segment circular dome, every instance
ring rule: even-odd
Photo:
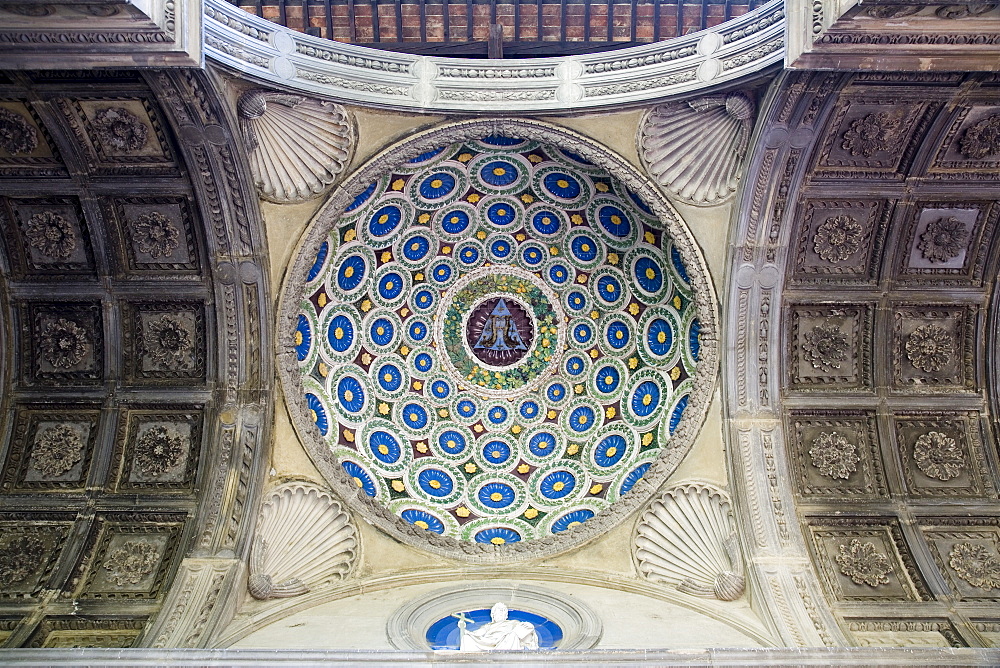
[[[706,273],[684,227],[651,188],[620,161],[577,135],[535,123],[512,121],[506,124],[469,122],[425,134],[375,158],[332,198],[314,223],[287,288],[283,307],[291,342],[284,376],[292,411],[309,450],[329,480],[376,524],[414,544],[461,557],[521,557],[569,547],[611,525],[645,498],[679,462],[700,423],[715,373],[714,310]]]

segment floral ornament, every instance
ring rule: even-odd
[[[75,466],[83,457],[84,444],[77,431],[64,424],[60,424],[41,431],[36,437],[31,457],[31,467],[47,477],[53,477],[65,474]]]
[[[100,140],[103,144],[119,151],[130,152],[143,148],[147,141],[148,129],[133,112],[121,107],[114,107],[100,110],[95,114],[93,125]]]
[[[814,249],[819,257],[831,263],[837,263],[845,260],[858,251],[863,235],[863,227],[854,217],[847,215],[838,215],[826,219],[824,223],[819,226],[813,238]]]
[[[158,550],[151,544],[138,540],[131,540],[124,543],[117,549],[109,555],[103,566],[109,573],[108,578],[120,587],[139,583],[143,578],[153,571],[159,559]]]
[[[953,217],[938,219],[929,223],[921,235],[917,247],[921,252],[923,258],[931,262],[945,262],[958,256],[963,249],[969,233],[965,223]]]
[[[89,340],[86,330],[73,321],[63,318],[59,318],[53,322],[49,322],[41,333],[39,340],[39,348],[42,355],[51,366],[58,368],[72,368],[83,360]]]
[[[876,5],[878,6],[869,7],[867,11],[868,16],[879,19],[894,19],[914,14],[920,10],[921,6],[907,5]]]
[[[132,224],[132,231],[136,245],[140,252],[146,253],[154,258],[171,256],[177,247],[180,233],[167,217],[158,212],[151,212],[140,215]]]
[[[878,152],[887,150],[895,140],[900,128],[900,120],[887,111],[869,114],[852,122],[850,127],[843,136],[842,148],[849,151],[852,156],[859,156],[870,157]]]
[[[950,360],[953,352],[953,341],[951,335],[942,327],[931,324],[925,324],[914,330],[909,336],[905,345],[907,357],[915,368],[928,372],[940,371]]]
[[[192,350],[192,335],[190,330],[179,317],[166,315],[152,323],[144,341],[146,351],[154,362],[168,369],[175,370],[189,366],[190,362],[189,357]]]
[[[893,570],[888,558],[884,555],[877,553],[875,543],[869,542],[862,543],[859,539],[854,539],[847,545],[839,545],[839,554],[835,557],[843,575],[847,576],[855,583],[859,585],[865,584],[871,587],[889,583],[888,574]]]
[[[27,120],[24,116],[6,108],[0,107],[0,148],[12,155],[34,152],[38,145],[38,132]]]
[[[950,480],[960,475],[965,465],[965,454],[954,438],[949,437],[941,432],[932,431],[920,436],[914,444],[913,457],[919,470],[929,477],[943,481]]]
[[[39,564],[39,558],[45,547],[41,539],[33,535],[16,535],[0,548],[0,581],[8,586],[18,583],[26,579],[37,571]]]
[[[970,159],[981,159],[1000,153],[1000,115],[994,115],[967,128],[959,144],[959,149],[962,155]]]
[[[31,246],[46,256],[55,259],[65,259],[72,255],[77,243],[75,232],[71,224],[62,216],[50,211],[45,211],[32,215],[28,220],[25,233]]]
[[[984,546],[966,542],[954,545],[949,554],[949,564],[961,578],[974,587],[986,589],[1000,589],[1000,560]]]
[[[847,336],[835,325],[816,325],[805,337],[805,342],[802,347],[805,359],[816,369],[828,372],[841,367],[841,363],[847,359],[849,346]]]
[[[812,443],[809,453],[813,465],[823,475],[830,478],[847,480],[853,472],[857,470],[857,465],[860,459],[858,455],[856,446],[848,441],[843,435],[835,432],[822,432]]]
[[[177,465],[183,456],[185,443],[183,437],[174,430],[163,426],[156,426],[146,432],[138,441],[136,445],[136,462],[138,467],[145,475],[158,476]]]

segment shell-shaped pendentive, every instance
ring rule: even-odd
[[[738,186],[756,113],[756,105],[750,97],[740,91],[656,106],[645,118],[641,127],[639,143],[642,160],[647,169],[660,185],[680,200],[697,205],[710,205],[720,203],[734,193]]]
[[[732,601],[741,597],[745,589],[743,562],[738,549],[735,524],[729,500],[721,491],[706,485],[693,484],[678,487],[667,492],[651,503],[640,519],[634,542],[636,559],[639,571],[646,579],[674,586],[681,592],[701,597]]]
[[[356,530],[342,506],[329,493],[309,484],[296,482],[283,485],[273,490],[263,503],[252,548],[248,591],[255,598],[262,600],[295,596],[309,591],[311,586],[342,579],[349,573],[355,560],[357,543]]]
[[[257,188],[262,197],[277,203],[301,202],[322,195],[344,170],[349,162],[354,143],[355,132],[346,110],[334,103],[301,96],[255,89],[243,93],[236,104],[241,130],[249,155],[249,160]]]

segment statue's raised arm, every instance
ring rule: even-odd
[[[491,622],[485,624],[481,627],[472,631],[468,631],[460,626],[461,630],[460,651],[467,652],[498,650],[538,650],[538,637],[534,627],[531,623],[524,621],[507,620],[508,610],[504,603],[499,602],[491,608]]]

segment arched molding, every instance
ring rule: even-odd
[[[816,128],[829,110],[831,96],[842,84],[840,74],[787,74],[778,78],[769,90],[752,144],[755,148],[748,161],[748,172],[739,196],[730,235],[726,296],[728,305],[724,330],[723,392],[725,429],[733,495],[747,559],[747,582],[754,595],[754,608],[767,620],[784,646],[832,646],[846,643],[826,604],[798,523],[787,467],[780,402],[781,380],[781,298],[789,241],[787,216],[791,211]]]
[[[608,108],[694,92],[739,79],[782,60],[784,52],[784,4],[775,0],[754,11],[712,29],[661,42],[600,53],[552,58],[483,61],[393,53],[304,35],[250,14],[222,0],[205,0],[206,55],[214,61],[259,82],[295,91],[387,108],[433,112],[454,111],[495,114],[499,107],[516,114]]]
[[[323,437],[301,407],[289,405],[292,422],[317,468],[347,505],[394,538],[437,554],[474,563],[505,563],[553,555],[596,537],[630,516],[675,470],[701,428],[717,377],[718,351],[717,307],[714,291],[700,249],[679,215],[657,189],[630,164],[599,144],[575,132],[539,121],[508,119],[484,119],[448,124],[424,131],[375,155],[337,188],[312,221],[297,248],[295,264],[287,276],[279,307],[278,332],[295,331],[299,300],[317,251],[345,207],[370,183],[410,159],[446,144],[493,135],[507,135],[542,141],[571,150],[596,165],[603,168],[648,204],[672,239],[689,272],[701,328],[701,352],[685,417],[671,436],[670,445],[631,492],[575,530],[535,540],[496,546],[466,542],[428,532],[410,525],[361,492],[352,479],[343,472]],[[295,349],[290,336],[278,352],[279,373],[288,398],[304,396]]]

